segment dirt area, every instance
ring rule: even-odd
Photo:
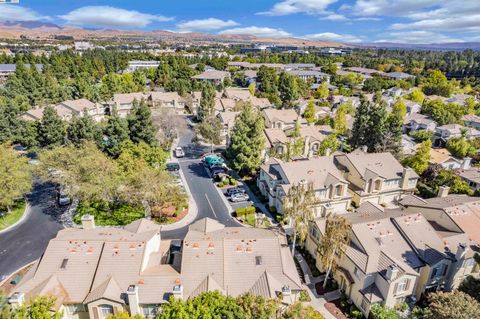
[[[348,319],[348,317],[344,315],[342,311],[338,308],[336,304],[332,302],[329,302],[324,305],[327,310],[334,316],[338,319]]]
[[[0,292],[1,294],[8,295],[14,291],[15,287],[16,286],[10,283],[13,278],[17,275],[21,275],[23,277],[28,271],[31,267],[31,265],[19,271],[8,278],[3,285],[0,286]]]

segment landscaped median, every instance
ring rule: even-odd
[[[10,212],[2,211],[0,211],[0,231],[7,229],[7,228],[12,226],[21,220],[25,212],[26,204],[27,203],[23,200],[16,203],[16,204],[11,210]]]

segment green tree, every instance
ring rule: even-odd
[[[305,119],[306,119],[308,123],[313,123],[316,121],[315,106],[313,99],[310,99],[307,105],[303,115]]]
[[[77,146],[78,146],[87,141],[93,141],[99,143],[101,139],[102,135],[101,130],[90,115],[86,112],[81,116],[74,116],[70,122],[67,128],[67,140]]]
[[[386,307],[386,306],[381,304],[375,303],[377,304],[373,304],[370,310],[375,319],[400,319],[400,317],[394,309]]]
[[[383,151],[386,150],[394,149],[397,139],[386,135],[388,134],[395,133],[388,130],[397,122],[389,123],[388,118],[384,103],[380,102],[371,103],[362,98],[361,103],[357,110],[352,131],[351,143],[353,147],[367,146],[369,152],[373,152],[377,150]]]
[[[425,98],[425,96],[423,92],[419,89],[415,89],[407,96],[407,100],[408,99],[417,103],[421,105],[423,102]]]
[[[262,161],[261,154],[265,143],[265,139],[263,134],[264,126],[264,121],[260,113],[255,111],[250,103],[247,103],[244,107],[236,119],[232,132],[229,145],[227,150],[229,158],[232,160],[232,167],[242,173],[249,174],[253,174],[259,167]]]
[[[430,314],[425,319],[469,319],[478,318],[480,311],[480,303],[470,296],[460,291],[455,291],[453,292],[437,292],[429,294],[428,298]]]
[[[323,100],[327,99],[329,95],[329,91],[328,84],[327,82],[322,82],[318,87],[316,91],[316,97]]]
[[[318,155],[325,156],[327,153],[327,149],[331,153],[337,151],[341,144],[337,137],[337,134],[333,133],[331,134],[330,134],[320,143],[318,151]]]
[[[288,219],[292,226],[293,232],[292,255],[294,255],[295,247],[297,243],[297,239],[301,244],[305,241],[308,234],[309,223],[315,218],[314,206],[316,202],[314,186],[312,182],[305,184],[292,185],[288,190],[282,201],[283,211],[284,216]]]
[[[411,168],[418,174],[421,175],[428,167],[428,162],[430,158],[430,154],[432,143],[430,139],[428,139],[421,143],[414,154],[408,157],[403,160],[402,164]]]
[[[248,87],[248,89],[251,95],[254,96],[255,96],[256,86],[256,84],[254,83],[250,83]]]
[[[454,90],[454,86],[448,80],[444,74],[439,70],[428,70],[428,74],[425,78],[421,79],[422,89],[425,94],[430,95],[438,95],[448,97],[452,94]]]
[[[341,216],[329,214],[326,218],[325,223],[325,229],[320,231],[324,232],[321,237],[319,246],[318,247],[318,253],[324,269],[326,270],[325,280],[323,285],[325,289],[328,280],[331,273],[335,272],[338,266],[337,260],[341,259],[346,250],[350,240],[350,234],[351,226],[345,218]]]
[[[339,108],[335,114],[334,125],[335,132],[340,135],[345,135],[347,132],[347,127],[346,114],[344,110]]]
[[[197,114],[198,118],[202,121],[205,119],[212,117],[214,114],[214,105],[215,91],[212,85],[206,85],[202,90],[199,108],[198,107]]]
[[[288,306],[281,316],[281,319],[316,319],[324,319],[324,316],[313,308],[312,306],[305,306],[301,303],[299,302],[292,305]]]
[[[407,107],[404,100],[402,98],[398,98],[394,104],[392,108],[392,114],[396,116],[401,119],[402,123],[407,113]]]
[[[480,279],[474,277],[470,275],[470,276],[466,277],[461,283],[458,289],[463,292],[469,295],[477,300],[477,302],[480,302]]]
[[[133,159],[134,163],[140,159],[144,160],[151,168],[163,170],[165,168],[165,164],[169,154],[159,146],[152,146],[142,141],[139,143],[134,143],[129,140],[125,140],[121,145],[121,152],[119,158],[117,159],[117,163],[121,163],[127,159]],[[124,166],[128,164],[125,162]],[[132,171],[134,168],[132,166]]]
[[[210,144],[211,148],[211,152],[213,152],[213,146],[218,145],[222,143],[222,138],[221,133],[223,126],[221,122],[218,118],[214,116],[210,116],[209,118],[204,118],[202,122],[195,127],[196,139]]]
[[[294,106],[294,102],[300,97],[299,88],[296,77],[285,72],[282,72],[279,77],[278,86],[279,95],[282,102],[282,106],[286,108],[290,108]]]
[[[55,109],[51,106],[44,107],[43,116],[37,127],[37,135],[38,141],[40,146],[45,147],[51,147],[58,146],[63,144],[65,139],[65,126],[64,122],[60,117]]]
[[[114,158],[118,157],[121,151],[121,144],[125,141],[129,139],[129,129],[127,120],[120,117],[115,109],[112,110],[112,115],[108,117],[106,125],[103,131],[104,136],[104,140],[102,144],[103,149],[106,153]]]
[[[139,102],[135,100],[132,109],[127,117],[130,138],[133,142],[138,143],[142,141],[150,145],[154,145],[158,142],[155,137],[155,128],[154,128],[150,109],[143,99]]]
[[[59,319],[63,318],[63,313],[55,311],[55,298],[53,297],[41,296],[34,299],[30,300],[24,305],[14,311],[14,319]]]
[[[472,144],[464,137],[459,137],[457,138],[452,138],[447,141],[446,148],[450,151],[452,155],[461,158],[463,158],[467,156],[474,156],[477,152],[476,148],[472,146]]]
[[[420,130],[410,133],[410,136],[417,142],[422,142],[428,140],[432,140],[434,134],[432,131],[424,130]]]
[[[31,190],[32,184],[32,177],[27,158],[20,155],[20,154],[13,150],[11,146],[7,144],[0,144],[0,208],[4,209],[6,208],[9,213],[11,208],[18,199]]]

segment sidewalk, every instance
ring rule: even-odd
[[[325,303],[327,303],[326,299],[317,295],[315,287],[315,284],[323,281],[324,276],[315,277],[313,276],[307,263],[301,254],[296,250],[294,255],[298,262],[300,266],[305,277],[305,281],[306,285],[304,285],[311,299],[310,305],[316,310],[322,314],[326,319],[336,319],[325,307]]]

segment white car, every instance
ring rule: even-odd
[[[175,155],[177,158],[181,158],[185,156],[185,154],[182,148],[180,147],[176,147],[175,150]]]
[[[247,201],[249,200],[249,196],[247,194],[238,192],[240,193],[231,194],[230,199],[232,202],[238,202]]]
[[[59,206],[65,206],[70,204],[71,202],[71,200],[69,196],[62,190],[60,190],[58,194],[58,202]]]

